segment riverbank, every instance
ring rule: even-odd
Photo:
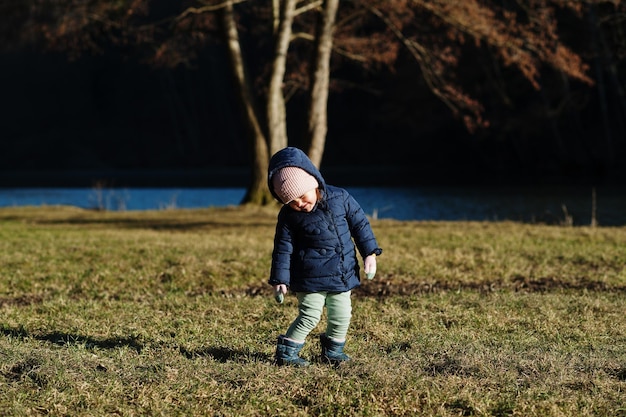
[[[360,204],[367,215],[380,219],[444,221],[470,220],[475,221],[498,221],[507,220],[528,223],[613,226],[626,225],[626,187],[548,186],[449,186],[377,187],[372,185],[365,187],[345,187]],[[137,187],[131,188],[109,187],[104,184],[97,184],[91,187],[58,188],[54,187],[40,188],[0,188],[0,207],[65,205],[91,209],[119,211],[134,210],[191,209],[199,208],[235,206],[240,204],[246,192],[245,188],[212,187],[162,188]]]

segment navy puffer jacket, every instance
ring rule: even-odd
[[[361,207],[346,190],[326,184],[321,174],[304,152],[297,148],[289,147],[276,153],[270,161],[268,173],[268,185],[275,198],[280,201],[272,186],[272,177],[282,168],[290,166],[299,167],[315,177],[318,181],[321,197],[312,212],[302,212],[291,209],[288,205],[283,206],[278,215],[269,283],[270,285],[287,284],[293,292],[344,292],[352,289],[360,284],[359,267],[355,247],[363,258],[374,253],[378,255],[382,252],[378,245],[370,225]]]

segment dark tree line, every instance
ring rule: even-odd
[[[211,1],[167,2],[142,0],[114,2],[65,0],[54,1],[5,1],[0,36],[6,61],[17,65],[11,75],[27,86],[11,85],[15,97],[31,88],[33,98],[53,89],[66,111],[53,103],[27,103],[23,108],[42,114],[33,120],[20,114],[15,124],[7,123],[7,135],[0,143],[3,167],[16,169],[38,151],[67,161],[44,160],[49,166],[102,167],[188,168],[235,164],[253,165],[250,201],[267,202],[263,181],[268,155],[289,143],[305,148],[317,164],[336,165],[404,165],[417,167],[411,174],[458,177],[468,172],[487,176],[509,171],[522,177],[545,175],[608,178],[623,175],[626,133],[624,5],[618,1],[577,2],[525,0],[493,2],[401,1]],[[58,65],[58,74],[73,73],[65,88],[21,75],[39,77],[37,59]],[[67,66],[49,51],[59,51],[75,61]],[[91,108],[72,108],[72,100],[90,104]],[[52,69],[44,71],[56,85],[58,81]],[[41,167],[42,161],[33,158],[32,167]]]

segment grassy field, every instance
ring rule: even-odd
[[[5,416],[355,416],[626,416],[626,228],[597,228],[530,225],[507,222],[404,222],[377,220],[372,223],[384,252],[378,263],[378,276],[354,292],[353,319],[346,350],[354,360],[336,369],[319,362],[318,331],[311,335],[302,355],[314,363],[310,368],[279,368],[272,364],[276,338],[296,315],[296,298],[289,294],[282,306],[275,303],[267,284],[276,214],[274,209],[231,208],[137,212],[96,212],[67,207],[0,208],[0,415]]]

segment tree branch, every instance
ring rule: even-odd
[[[297,16],[316,8],[322,5],[323,4],[323,0],[317,0],[296,9],[293,16]]]
[[[190,7],[188,8],[175,19],[177,20],[181,20],[189,15],[194,14],[200,14],[208,12],[214,12],[223,9],[227,6],[229,2],[223,2],[223,3],[212,5],[208,5],[201,7],[195,8],[197,7]],[[249,0],[234,0],[231,2],[233,5],[246,2]]]
[[[368,8],[372,13],[380,18],[385,24],[402,43],[416,60],[420,66],[424,79],[432,92],[436,95],[454,112],[458,112],[458,108],[446,95],[442,93],[442,87],[445,83],[435,71],[432,72],[431,57],[426,48],[415,41],[407,38],[397,26],[392,22],[379,10],[375,8]]]

